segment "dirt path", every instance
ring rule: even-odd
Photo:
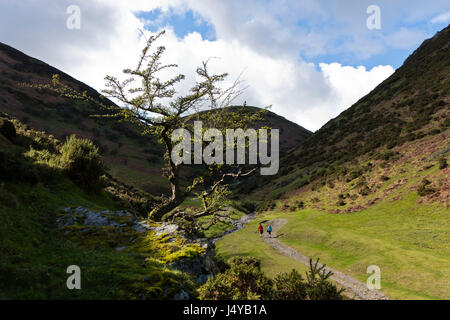
[[[354,299],[371,300],[385,300],[390,298],[375,290],[369,290],[365,284],[353,278],[327,266],[324,270],[333,272],[331,279],[338,283],[340,285],[345,288],[344,294],[350,298]],[[273,233],[271,238],[264,236],[264,241],[284,255],[289,257],[296,261],[309,266],[309,257],[303,255],[292,248],[280,242],[277,238],[277,231],[288,221],[284,219],[276,219],[271,221],[271,224],[273,229]]]

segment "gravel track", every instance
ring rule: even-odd
[[[344,294],[350,298],[364,300],[387,300],[389,298],[377,290],[369,290],[364,282],[362,282],[339,271],[326,266],[324,270],[334,272],[330,278],[345,288]],[[278,240],[277,231],[288,221],[285,219],[275,219],[270,222],[273,228],[272,237],[264,236],[263,238],[265,242],[284,255],[292,259],[305,265],[309,266],[310,258],[298,252],[292,248],[282,243]],[[322,264],[318,263],[321,267]]]

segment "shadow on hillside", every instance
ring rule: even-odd
[[[282,234],[278,234],[276,235],[270,237],[272,238],[278,238],[284,235],[284,233],[280,233]]]

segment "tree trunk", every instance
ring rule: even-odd
[[[179,167],[172,161],[171,156],[172,151],[173,147],[171,138],[165,128],[162,133],[163,140],[165,144],[168,157],[168,163],[169,175],[168,179],[171,186],[171,196],[168,200],[158,207],[153,210],[151,214],[151,218],[156,221],[160,221],[163,216],[167,213],[175,208],[183,202],[185,198],[185,196],[180,187],[179,180]]]

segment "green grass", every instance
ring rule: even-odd
[[[316,257],[320,256],[324,262],[363,281],[367,280],[366,267],[375,264],[381,268],[384,292],[395,298],[407,298],[418,299],[450,297],[450,283],[448,275],[450,271],[450,248],[449,233],[450,227],[449,210],[437,205],[417,205],[418,196],[412,192],[405,199],[394,202],[383,202],[359,213],[340,215],[329,214],[312,210],[305,210],[286,216],[290,222],[281,230],[285,235],[282,241],[309,256]]]
[[[222,236],[225,232],[233,228],[233,224],[230,222],[219,221],[212,226],[207,230],[203,231],[201,236],[212,239]],[[193,196],[188,196],[175,210],[202,210],[202,204],[201,200],[197,197]],[[233,207],[225,208],[224,209],[231,210],[229,217],[234,220],[240,219],[245,213]],[[212,216],[206,216],[199,218],[199,222],[207,224],[212,218]]]
[[[264,216],[250,222],[242,229],[224,237],[216,243],[216,251],[218,256],[223,259],[226,260],[234,256],[251,256],[257,258],[261,263],[261,268],[268,275],[273,277],[280,272],[288,272],[295,268],[302,273],[308,270],[306,266],[295,261],[281,254],[263,241],[260,237],[257,231],[257,226],[260,221],[269,219],[276,216]]]
[[[182,288],[193,293],[192,281],[183,274],[167,269],[165,265],[153,259],[144,261],[146,256],[136,251],[116,251],[110,248],[92,248],[68,242],[55,227],[55,220],[57,212],[64,207],[83,206],[91,210],[114,210],[122,209],[104,193],[95,195],[85,192],[66,179],[61,179],[58,183],[46,185],[42,184],[33,185],[5,183],[0,186],[0,299],[124,299],[157,298],[171,297]],[[68,290],[66,286],[67,275],[66,270],[69,265],[78,265],[81,269],[81,290]]]
[[[258,218],[262,220],[280,218],[288,219],[288,223],[279,231],[283,234],[280,240],[300,252],[313,258],[320,258],[323,263],[365,282],[368,276],[365,271],[369,265],[378,265],[381,269],[381,284],[383,292],[395,299],[450,299],[450,227],[449,210],[439,205],[425,205],[417,203],[418,197],[417,193],[410,193],[402,199],[394,202],[384,201],[358,213],[344,214],[332,214],[311,209],[287,213],[274,213]],[[280,271],[291,263],[279,258],[276,254],[269,253],[271,249],[256,237],[256,220],[242,230],[227,236],[217,244],[219,253],[226,257],[237,255],[254,255],[262,260],[263,267],[269,273]]]
[[[118,180],[123,181],[128,184],[144,190],[146,189],[156,191],[152,194],[160,195],[160,190],[168,190],[169,186],[167,179],[165,178],[159,173],[160,169],[156,164],[146,164],[143,159],[140,164],[143,168],[148,168],[149,171],[144,173],[138,168],[133,168],[129,165],[125,165],[109,162],[107,164],[108,168],[110,168],[110,174],[117,178]],[[150,174],[153,170],[155,174]]]
[[[178,207],[179,209],[192,208],[197,209],[202,207],[202,205],[201,201],[198,197],[190,196],[186,198]]]
[[[209,228],[208,230],[204,231],[202,236],[210,239],[219,237],[223,235],[223,234],[234,227],[232,223],[230,222],[225,222],[219,221]],[[245,213],[236,209],[232,208],[231,209],[230,218],[234,220],[237,220],[241,218]],[[199,222],[206,223],[211,220],[212,216],[207,216],[199,218]]]

